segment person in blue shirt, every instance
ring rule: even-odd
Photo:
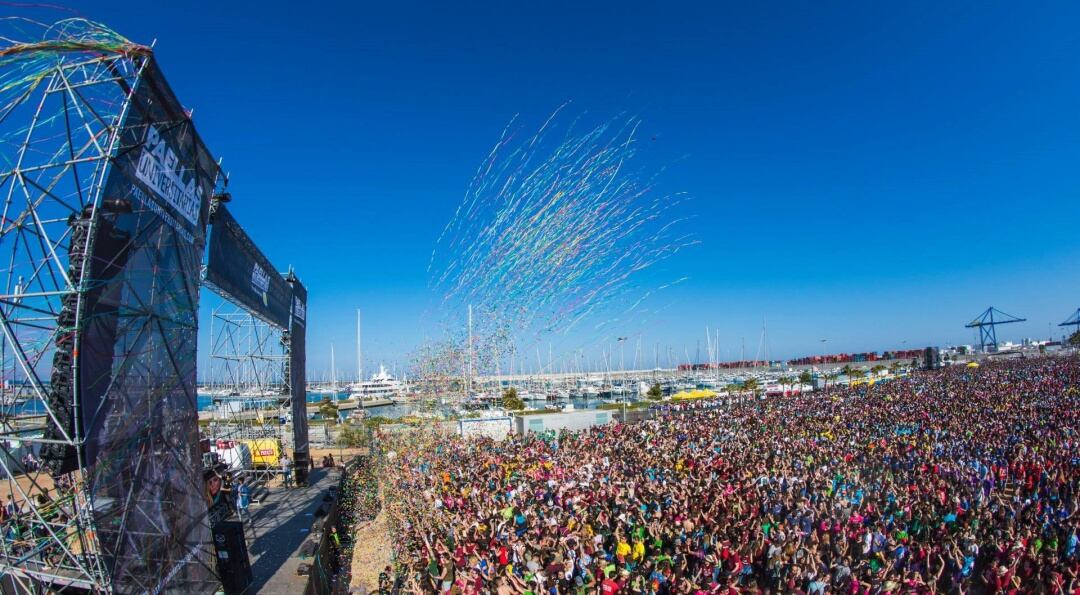
[[[524,534],[527,529],[526,518],[522,511],[518,510],[514,516],[514,519],[516,534],[519,538]]]
[[[241,477],[237,489],[237,503],[236,503],[238,515],[242,521],[247,513],[250,502],[251,490]]]

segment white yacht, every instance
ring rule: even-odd
[[[370,380],[359,382],[349,386],[349,398],[361,400],[384,399],[399,399],[405,395],[405,385],[387,372],[384,366],[380,364],[379,372],[371,376]]]

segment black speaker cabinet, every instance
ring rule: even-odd
[[[935,370],[941,368],[941,361],[940,352],[937,347],[926,347],[924,353],[924,365],[926,370]]]
[[[230,595],[243,593],[253,580],[253,576],[246,544],[242,522],[236,521],[224,521],[216,524],[212,529],[213,538],[216,554],[218,575],[224,588],[225,593]]]

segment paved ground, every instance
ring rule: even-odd
[[[330,486],[339,483],[340,473],[336,470],[314,469],[311,475],[309,488],[284,489],[275,482],[266,500],[261,504],[252,506],[250,517],[245,524],[245,536],[247,540],[254,579],[250,592],[278,595],[303,593],[309,577],[296,575],[296,567],[303,562],[313,562],[299,557],[299,548],[308,536],[314,516]]]

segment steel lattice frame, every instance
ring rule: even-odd
[[[61,591],[69,587],[96,592],[212,591],[206,494],[196,446],[195,341],[197,329],[199,251],[205,238],[205,201],[223,180],[146,47],[136,45],[100,25],[71,18],[46,28],[43,41],[0,46],[0,220],[0,500],[16,509],[15,517],[0,515],[0,590],[23,592]],[[228,413],[210,432],[216,438],[289,437],[279,420],[303,385],[303,347],[290,351],[290,333],[230,303],[213,310],[219,333],[213,333],[211,378],[223,375],[266,393],[259,400],[270,406],[249,419],[242,408]],[[148,188],[168,202],[157,175],[165,174],[191,202],[170,202],[166,210],[142,188]],[[303,286],[289,282],[300,295],[289,298],[292,330],[304,329]],[[302,421],[298,457],[307,452],[305,417]],[[50,468],[33,464],[45,452]]]
[[[154,62],[150,48],[134,44],[103,26],[80,19],[69,19],[44,28],[41,42],[17,43],[3,36],[0,58],[0,195],[4,201],[0,220],[0,495],[14,515],[4,514],[0,544],[0,589],[31,593],[72,589],[100,592],[206,591],[214,589],[204,485],[197,454],[194,392],[198,296],[198,266],[205,229],[205,200],[219,180],[217,168]],[[33,463],[35,454],[46,460],[48,468]]]
[[[291,434],[280,421],[281,417],[290,411],[291,395],[284,377],[285,365],[289,358],[282,330],[264,321],[225,298],[220,305],[212,309],[209,386],[204,395],[213,398],[212,420],[203,434],[212,439],[235,440],[267,437],[280,439],[285,444],[291,443]]]
[[[195,344],[198,316],[198,268],[205,235],[207,197],[219,193],[220,173],[156,65],[150,51],[95,23],[73,18],[46,28],[42,42],[16,43],[0,36],[0,224],[0,501],[17,513],[0,517],[0,590],[32,593],[72,588],[97,592],[213,591],[205,486],[196,443]],[[290,351],[290,333],[230,304],[213,311],[221,333],[213,337],[212,360],[239,381],[267,392],[271,418],[230,415],[214,431],[216,437],[237,438],[274,435],[289,441],[277,416],[303,389],[303,347]],[[292,330],[304,328],[303,286],[289,282],[300,295],[289,298]],[[190,202],[171,202],[160,185],[159,173],[168,177]],[[307,452],[305,416],[297,455]],[[45,452],[50,468],[33,464]],[[301,366],[290,388],[290,366]]]
[[[23,511],[29,533],[18,547],[5,538],[0,553],[0,571],[31,593],[35,583],[107,591],[111,587],[96,538],[88,490],[83,476],[82,435],[66,431],[62,413],[47,405],[55,347],[62,335],[77,332],[59,319],[65,298],[79,300],[86,289],[85,281],[71,274],[83,268],[69,261],[74,221],[99,206],[100,191],[136,79],[150,58],[147,53],[96,54],[92,51],[57,54],[52,71],[29,86],[19,102],[2,114],[6,140],[22,137],[19,146],[4,145],[3,156],[16,155],[0,175],[0,188],[4,201],[0,230],[1,283],[0,308],[3,402],[0,406],[0,460],[5,484],[2,488]],[[54,480],[44,468],[35,471],[20,469],[24,452],[55,441],[42,437],[50,425],[62,444],[79,454],[79,470]],[[40,405],[38,417],[26,418],[24,398]],[[19,122],[30,122],[20,136]],[[47,494],[48,501],[38,500],[38,494]]]

